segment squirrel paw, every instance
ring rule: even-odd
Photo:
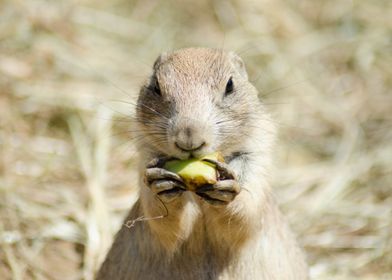
[[[234,173],[227,164],[217,161],[209,159],[205,159],[203,160],[214,164],[219,174],[218,182],[214,184],[207,184],[200,187],[196,189],[196,194],[201,197],[209,203],[213,205],[224,205],[234,200],[239,193],[241,188],[236,178]]]
[[[186,189],[185,185],[181,177],[174,173],[162,168],[167,159],[153,159],[147,166],[144,177],[145,184],[164,202],[170,202],[181,195]]]

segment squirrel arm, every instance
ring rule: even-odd
[[[253,164],[253,161],[247,157],[240,157],[231,161],[229,165],[236,175],[241,189],[239,193],[233,201],[225,205],[212,205],[206,202],[202,203],[202,210],[206,219],[208,233],[212,239],[223,240],[232,246],[239,245],[255,232],[259,232],[265,218],[263,215],[266,207],[271,207],[275,204],[271,196],[268,180],[265,169],[260,163],[260,158],[256,162],[259,164]]]

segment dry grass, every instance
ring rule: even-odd
[[[0,274],[2,279],[90,279],[134,198],[135,190],[135,153],[127,120],[124,116],[132,113],[132,105],[117,100],[132,102],[142,79],[147,75],[154,59],[161,51],[187,46],[209,46],[237,50],[247,63],[250,75],[280,125],[280,142],[277,149],[277,165],[274,185],[277,197],[307,252],[313,279],[392,279],[392,66],[392,1],[289,0],[259,1],[122,1],[24,1],[2,0],[0,4],[0,245]]]

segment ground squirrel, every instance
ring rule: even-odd
[[[274,123],[259,100],[257,89],[249,82],[243,61],[235,53],[203,48],[188,48],[161,55],[155,62],[152,75],[141,89],[137,103],[136,118],[141,139],[139,143],[140,159],[140,187],[139,198],[129,213],[127,220],[156,217],[164,217],[135,223],[130,229],[124,226],[118,233],[111,249],[98,274],[98,279],[129,279],[156,280],[174,279],[195,280],[214,279],[251,280],[274,279],[278,280],[293,279],[307,279],[307,267],[303,255],[280,213],[272,196],[268,180],[271,153],[275,136]],[[215,162],[218,172],[224,174],[216,184],[203,186],[193,191],[188,191],[179,176],[164,169],[163,164],[168,157],[183,159],[191,157],[198,158],[219,150],[223,155],[226,163]]]

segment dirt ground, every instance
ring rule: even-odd
[[[312,279],[392,279],[392,1],[280,0],[242,1],[238,0],[190,1],[93,0],[75,1],[0,0],[0,279],[91,279],[137,193],[135,166],[137,161],[130,121],[138,88],[147,76],[155,58],[160,52],[190,46],[213,47],[236,51],[246,62],[250,77],[279,126],[279,141],[277,146],[273,184],[277,199],[307,254]]]

